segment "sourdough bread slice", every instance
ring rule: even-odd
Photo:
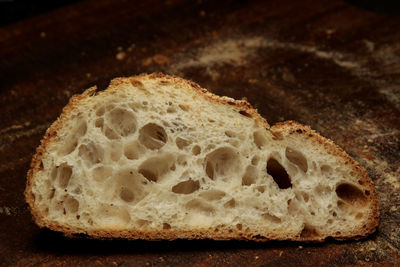
[[[365,170],[338,147],[306,126],[290,121],[270,126],[247,101],[215,96],[194,83],[180,78],[156,74],[114,79],[106,90],[96,93],[96,86],[79,95],[73,96],[61,115],[47,131],[32,161],[28,176],[25,195],[35,221],[40,226],[63,232],[70,236],[83,233],[95,238],[164,239],[172,240],[179,238],[195,239],[199,238],[224,239],[321,241],[328,237],[339,239],[359,238],[374,232],[378,222],[378,200],[376,191]]]

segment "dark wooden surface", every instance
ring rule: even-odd
[[[400,17],[367,11],[340,1],[173,1],[128,1],[95,0],[80,2],[1,27],[0,38],[0,266],[174,266],[182,265],[205,266],[227,265],[231,266],[264,265],[297,266],[302,265],[397,265],[400,260],[400,67]],[[328,241],[321,244],[308,244],[292,242],[277,242],[261,243],[232,241],[226,242],[181,240],[170,242],[71,240],[58,233],[40,229],[33,223],[23,197],[26,175],[32,155],[46,129],[58,116],[71,95],[96,84],[103,89],[113,77],[157,71],[183,76],[196,82],[215,93],[236,98],[246,97],[271,124],[285,120],[296,120],[309,125],[323,135],[332,139],[367,169],[379,192],[381,212],[380,224],[377,233],[361,241],[345,242]]]

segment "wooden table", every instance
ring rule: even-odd
[[[278,265],[283,266],[316,265],[394,265],[400,262],[400,57],[400,17],[371,12],[340,1],[178,1],[133,1],[89,0],[68,5],[0,28],[0,265],[11,266],[212,266]],[[32,157],[47,127],[55,120],[70,97],[93,85],[105,88],[113,77],[160,71],[193,80],[216,94],[239,98],[246,97],[271,124],[285,120],[296,120],[309,125],[339,145],[367,169],[379,192],[381,212],[381,219],[377,233],[363,240],[351,242],[338,242],[330,240],[321,244],[286,242],[190,241],[180,240],[171,242],[71,240],[55,232],[40,229],[33,223],[23,197],[26,175]]]

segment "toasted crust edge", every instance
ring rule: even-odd
[[[121,238],[126,239],[165,240],[185,239],[244,240],[262,241],[277,240],[286,240],[310,242],[321,242],[328,238],[319,236],[303,237],[298,236],[294,238],[284,235],[271,235],[267,237],[250,235],[240,231],[233,231],[223,230],[217,233],[206,229],[202,229],[197,231],[181,230],[145,231],[112,230],[106,231],[100,230],[92,231],[88,231],[84,229],[71,228],[44,220],[40,213],[35,207],[34,202],[35,198],[32,192],[32,188],[36,173],[42,169],[42,158],[48,144],[57,139],[57,131],[62,128],[64,122],[79,103],[80,101],[88,98],[95,94],[112,94],[112,90],[118,90],[119,84],[128,83],[139,84],[146,79],[157,80],[165,84],[171,83],[178,86],[193,90],[210,101],[217,103],[234,106],[249,114],[273,134],[277,135],[285,133],[292,134],[301,134],[313,139],[322,145],[331,153],[344,159],[346,164],[350,164],[354,172],[363,183],[363,186],[367,187],[370,192],[368,199],[371,203],[371,211],[368,222],[364,230],[357,231],[348,236],[337,235],[329,236],[337,240],[360,239],[374,232],[379,223],[379,209],[378,196],[373,184],[368,175],[367,171],[363,168],[339,147],[330,140],[323,137],[309,127],[293,121],[288,121],[276,124],[271,128],[268,123],[251,105],[247,100],[236,100],[229,97],[216,95],[199,86],[197,83],[174,76],[166,75],[161,73],[145,74],[146,73],[135,76],[115,78],[111,81],[109,86],[103,91],[96,93],[97,87],[95,86],[85,90],[82,94],[74,95],[63,109],[61,114],[58,118],[47,130],[31,161],[30,168],[27,174],[26,188],[24,194],[35,223],[41,228],[46,227],[53,230],[62,232],[65,236],[72,237],[76,237],[82,234],[90,238],[103,239]]]

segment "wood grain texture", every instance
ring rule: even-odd
[[[371,12],[339,1],[155,1],[128,1],[95,0],[76,3],[0,28],[0,265],[9,266],[163,266],[168,265],[219,266],[270,265],[287,266],[312,265],[397,265],[400,261],[400,159],[400,18]],[[309,244],[290,242],[257,243],[233,241],[225,242],[183,240],[170,242],[71,240],[57,233],[39,229],[32,221],[23,197],[26,175],[31,158],[46,129],[58,116],[71,95],[94,85],[104,88],[112,78],[156,71],[182,76],[195,82],[217,94],[238,98],[246,97],[271,124],[290,119],[307,124],[339,145],[367,169],[379,193],[381,209],[381,220],[377,233],[364,240],[352,242],[339,242],[329,241],[322,244]]]

